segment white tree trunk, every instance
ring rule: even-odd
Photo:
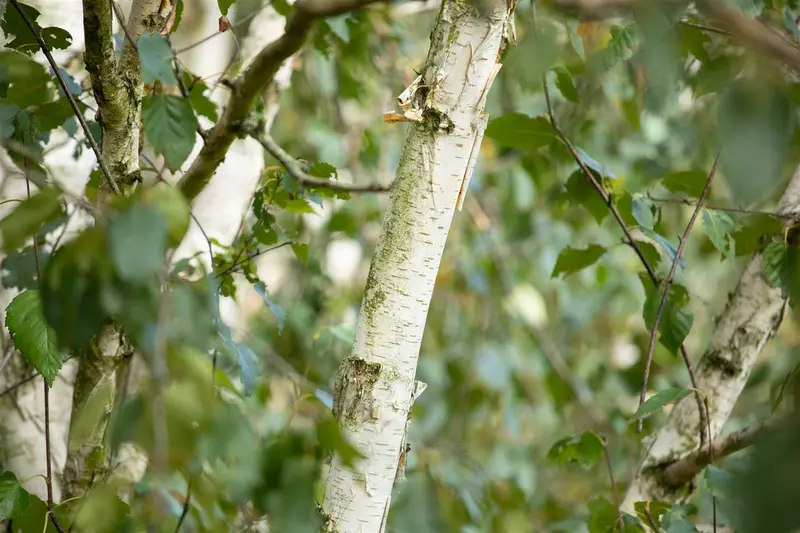
[[[422,389],[415,376],[421,340],[436,277],[455,207],[465,191],[476,160],[488,116],[483,110],[489,88],[500,67],[498,62],[512,19],[514,5],[501,0],[489,2],[489,13],[484,17],[468,1],[444,0],[431,39],[431,46],[422,76],[399,97],[407,118],[414,120],[409,130],[365,290],[352,354],[342,362],[336,378],[334,412],[351,442],[367,457],[352,470],[343,465],[338,455],[332,458],[323,505],[330,531],[341,533],[384,532],[394,480],[405,464],[407,426],[411,405]]]
[[[696,371],[698,388],[708,400],[711,440],[718,438],[765,345],[777,332],[783,316],[785,303],[780,290],[769,285],[763,276],[762,256],[758,253],[747,264],[734,291],[730,294],[726,308],[716,324],[711,341]],[[644,456],[637,473],[627,492],[622,507],[624,511],[632,513],[637,501],[659,501],[680,502],[690,494],[684,487],[669,487],[658,474],[668,465],[698,449],[700,442],[698,407],[694,396],[689,396],[675,406],[665,426],[656,434],[648,439]],[[783,214],[800,215],[800,170],[798,168],[779,203],[778,212]]]

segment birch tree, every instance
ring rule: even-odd
[[[396,120],[411,121],[365,289],[352,354],[342,362],[335,379],[333,412],[353,444],[367,457],[352,470],[338,455],[333,455],[323,504],[330,531],[385,531],[394,479],[402,476],[407,452],[407,434],[411,407],[426,385],[414,379],[427,312],[453,214],[463,203],[476,162],[489,115],[484,111],[487,94],[500,68],[499,57],[512,33],[514,2],[489,3],[482,12],[464,2],[444,0],[431,36],[431,46],[421,74],[397,99],[403,111]]]

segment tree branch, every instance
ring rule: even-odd
[[[681,487],[690,481],[707,466],[714,461],[725,457],[752,445],[763,431],[774,427],[776,422],[771,419],[734,432],[714,443],[710,448],[699,449],[687,456],[671,464],[664,469],[664,479],[666,483],[674,487]]]
[[[304,44],[315,23],[319,18],[336,15],[368,5],[377,0],[299,0],[295,5],[293,14],[287,23],[284,34],[261,50],[250,65],[237,79],[230,83],[232,91],[231,98],[220,120],[211,131],[204,146],[186,173],[178,182],[178,186],[189,202],[197,197],[210,180],[216,170],[223,160],[232,142],[241,131],[242,126],[259,94],[272,80],[285,60],[298,51]]]
[[[695,4],[715,19],[723,23],[726,28],[719,28],[685,22],[681,24],[717,33],[731,35],[741,43],[754,49],[772,59],[776,59],[800,74],[800,46],[761,23],[745,16],[715,0],[698,0]],[[647,0],[554,0],[554,6],[565,12],[581,18],[594,20],[614,17],[621,11],[626,11],[654,3]],[[661,4],[677,4],[675,0],[662,0]]]
[[[86,48],[84,56],[98,110],[96,119],[103,131],[102,154],[117,187],[122,189],[140,180],[139,157],[140,121],[142,94],[142,87],[138,53],[135,42],[145,31],[159,31],[168,18],[170,12],[164,12],[161,0],[134,0],[128,22],[124,29],[127,37],[123,45],[123,52],[118,64],[113,45],[113,13],[111,0],[83,0],[83,17]]]
[[[711,185],[716,174],[719,158],[719,152],[714,161],[699,199],[693,211],[689,221],[680,240],[664,285],[664,290],[659,303],[649,339],[648,351],[645,362],[639,402],[639,408],[644,403],[646,396],[650,369],[654,353],[657,333],[671,286],[687,240],[710,189]],[[636,426],[641,433],[643,422],[641,417]]]
[[[250,135],[261,144],[264,149],[284,166],[290,175],[297,179],[299,183],[305,187],[314,188],[326,188],[332,190],[348,192],[383,192],[388,191],[390,187],[378,183],[374,183],[361,185],[340,183],[326,179],[311,176],[304,171],[298,161],[285,151],[267,134],[263,134],[256,131],[251,131]]]
[[[625,236],[625,241],[636,253],[646,270],[653,284],[658,288],[659,282],[657,274],[644,255],[621,216],[611,197],[589,169],[569,139],[560,128],[556,120],[547,84],[546,76],[542,76],[543,86],[547,110],[551,123],[558,137],[568,148],[576,162],[610,210]],[[695,390],[695,394],[700,422],[699,430],[701,445],[705,443],[705,432],[708,408],[701,396],[698,389],[696,376],[684,344],[680,345],[680,351],[692,385]]]
[[[795,71],[800,73],[800,47],[757,21],[750,19],[714,0],[698,0],[697,5],[715,18],[724,23],[735,39],[772,59],[777,59]]]

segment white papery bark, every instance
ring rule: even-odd
[[[352,354],[342,362],[336,378],[334,412],[350,441],[367,456],[353,471],[342,464],[338,456],[333,456],[323,506],[328,519],[327,530],[342,533],[377,533],[385,530],[392,488],[398,471],[401,476],[405,461],[408,417],[411,406],[423,387],[414,379],[422,336],[436,276],[454,212],[473,169],[488,116],[483,110],[488,91],[500,66],[498,61],[511,21],[513,5],[500,0],[489,3],[489,15],[484,17],[468,2],[445,0],[440,9],[423,75],[399,97],[407,118],[417,122],[410,126],[365,290]]]
[[[734,291],[730,294],[726,308],[716,324],[711,341],[696,371],[698,388],[708,400],[711,441],[719,436],[765,345],[777,332],[783,316],[785,303],[780,290],[772,287],[764,280],[762,259],[759,253],[748,262]],[[626,494],[622,507],[624,511],[632,513],[636,501],[659,501],[680,502],[690,495],[684,487],[667,487],[658,474],[669,464],[696,450],[700,443],[698,408],[695,397],[689,396],[675,406],[665,426],[648,441],[643,459],[636,475]],[[800,169],[797,170],[780,201],[777,212],[800,217]]]

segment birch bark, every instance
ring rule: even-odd
[[[699,364],[696,373],[698,387],[707,398],[709,407],[710,440],[717,439],[748,379],[764,346],[776,333],[783,317],[785,302],[780,290],[770,286],[764,278],[761,254],[757,254],[747,264],[734,291],[730,294],[726,308],[716,324],[710,343]],[[632,513],[637,501],[655,501],[682,502],[692,493],[688,486],[669,486],[662,475],[665,467],[695,451],[700,445],[699,420],[696,400],[691,395],[676,405],[665,426],[647,442],[646,449],[636,475],[626,494],[621,510]],[[778,213],[800,218],[800,170],[798,168],[779,202]]]
[[[498,71],[500,53],[505,45],[516,4],[502,0],[493,0],[482,14],[466,1],[444,0],[431,39],[431,46],[422,74],[399,98],[406,119],[411,121],[362,301],[355,342],[351,355],[341,363],[336,379],[333,411],[348,438],[367,457],[352,470],[343,465],[338,455],[332,458],[323,505],[329,531],[341,533],[384,532],[395,477],[403,475],[410,407],[425,386],[414,380],[424,326],[440,261],[454,212],[465,192],[477,157],[488,115],[484,110],[487,93]]]

